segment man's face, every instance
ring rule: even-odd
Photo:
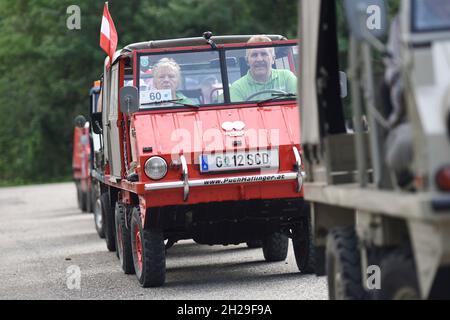
[[[178,86],[179,82],[179,76],[177,70],[169,66],[163,66],[159,68],[155,74],[154,80],[155,86],[158,89],[169,89],[173,91],[171,92],[174,92]]]
[[[272,49],[268,48],[258,48],[254,49],[249,49],[247,57],[249,68],[250,66],[250,71],[255,80],[259,81],[263,81],[267,80],[270,73],[272,67],[271,67],[274,62],[274,57],[272,51]]]

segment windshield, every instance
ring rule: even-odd
[[[450,0],[413,0],[413,27],[414,31],[422,32],[431,31],[450,30]]]
[[[297,46],[291,45],[251,48],[247,49],[239,48],[168,53],[138,54],[139,75],[137,80],[139,84],[140,109],[148,109],[181,106],[197,107],[205,105],[213,105],[253,101],[257,102],[272,98],[276,100],[289,99],[295,99],[297,77],[295,76],[298,51]]]
[[[285,94],[292,100],[292,94],[296,94],[297,80],[295,75],[298,50],[296,46],[286,46],[284,47],[262,47],[247,49],[241,49],[229,50],[226,52],[227,62],[227,70],[230,87],[230,102],[260,101]]]

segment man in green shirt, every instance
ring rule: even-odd
[[[237,102],[251,100],[260,100],[272,97],[272,94],[277,92],[265,92],[268,90],[273,90],[296,94],[297,78],[290,70],[278,69],[272,69],[275,59],[275,53],[274,48],[255,48],[253,49],[248,49],[246,53],[246,57],[249,69],[247,74],[232,84],[230,88],[230,97],[232,102]],[[262,42],[270,42],[271,39],[263,35],[257,35],[250,38],[247,43]],[[266,93],[256,94],[260,92]]]

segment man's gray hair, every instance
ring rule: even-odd
[[[272,40],[266,35],[262,34],[260,35],[253,35],[247,42],[247,44],[253,43],[264,42],[272,42]],[[272,48],[268,48],[273,56],[275,56],[275,50],[272,46]],[[247,49],[246,52],[246,58],[248,58],[249,54],[249,53],[251,49]]]

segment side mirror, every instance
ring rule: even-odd
[[[101,134],[102,132],[102,113],[95,113],[91,115],[92,131],[96,134]]]
[[[387,12],[385,2],[384,0],[344,0],[344,6],[346,17],[350,31],[358,40],[372,43],[374,39],[381,39],[387,34]]]
[[[76,126],[80,128],[84,128],[85,125],[87,121],[85,117],[82,115],[78,115],[74,120],[75,127]]]
[[[139,103],[138,90],[136,87],[132,86],[125,86],[121,88],[119,93],[120,97],[120,106],[121,112],[128,114],[128,115],[138,110],[139,108]]]

